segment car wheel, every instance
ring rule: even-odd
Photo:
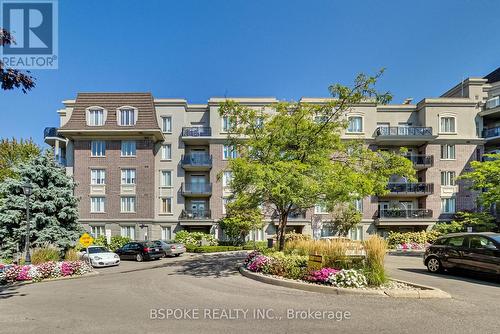
[[[441,263],[439,259],[435,257],[431,257],[427,262],[426,266],[427,266],[428,271],[432,273],[437,273],[442,271],[442,267]]]
[[[180,254],[175,254],[176,257],[178,257],[182,254],[178,253]]]
[[[136,261],[138,262],[142,262],[143,260],[143,256],[141,254],[137,254],[136,257]]]

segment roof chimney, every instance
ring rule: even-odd
[[[410,104],[413,100],[413,99],[411,96],[410,98],[406,98],[403,102],[404,105],[406,105]]]

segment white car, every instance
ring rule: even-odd
[[[115,266],[120,264],[120,257],[116,253],[112,252],[103,246],[91,246],[83,251],[83,259],[88,261],[90,258],[90,262],[93,267],[98,267]]]

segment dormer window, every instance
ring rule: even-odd
[[[123,126],[133,126],[136,124],[137,118],[137,109],[132,107],[123,107],[118,109],[117,116],[118,125]]]
[[[90,126],[103,126],[105,123],[106,117],[106,113],[104,109],[99,107],[91,107],[86,109],[86,115],[87,125]]]

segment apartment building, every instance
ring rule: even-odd
[[[229,194],[230,171],[226,170],[228,161],[238,153],[226,144],[226,132],[230,124],[218,114],[218,106],[224,99],[211,97],[206,104],[189,104],[185,99],[157,99],[148,93],[79,93],[75,99],[63,101],[64,108],[58,111],[60,118],[59,128],[45,128],[45,142],[54,147],[55,158],[77,182],[76,194],[79,198],[80,222],[95,236],[110,234],[128,236],[134,239],[171,239],[179,230],[200,231],[224,238],[216,223],[224,214]],[[457,211],[476,209],[475,194],[467,189],[467,184],[455,179],[467,170],[471,161],[482,159],[483,153],[496,151],[500,140],[500,68],[483,78],[468,78],[437,98],[426,98],[415,104],[408,99],[402,104],[380,105],[368,102],[353,106],[347,115],[350,124],[342,136],[346,139],[361,139],[373,150],[399,151],[402,146],[408,149],[407,158],[413,162],[418,182],[411,183],[395,175],[388,184],[389,194],[380,197],[372,196],[356,203],[356,207],[363,213],[362,224],[349,233],[352,239],[363,239],[372,234],[386,235],[390,230],[405,231],[425,230],[437,222],[450,220]],[[325,236],[332,234],[326,223],[329,214],[319,205],[307,212],[289,217],[288,229],[296,232]],[[264,229],[252,232],[251,239],[263,240],[276,233],[277,218],[268,213]],[[267,108],[278,100],[274,98],[234,98],[240,103],[253,108]],[[301,98],[302,103],[324,103],[326,98]]]

